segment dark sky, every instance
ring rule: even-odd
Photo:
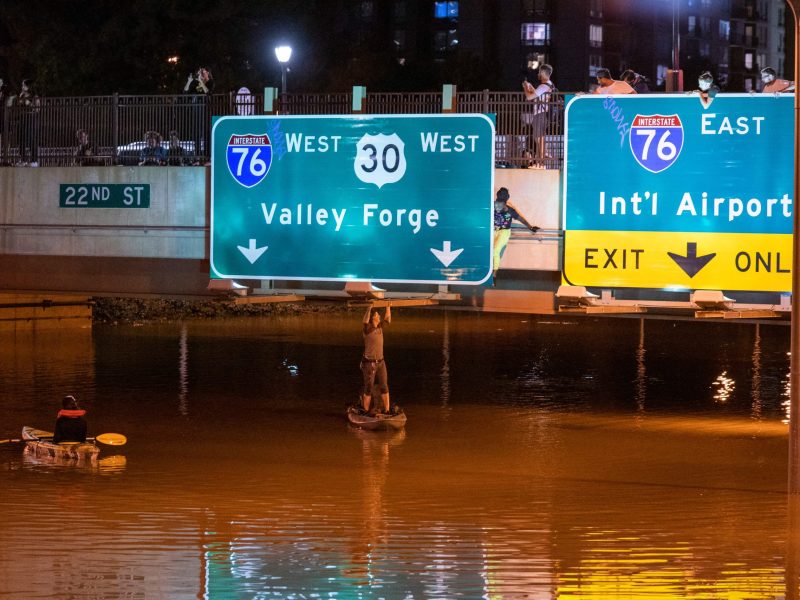
[[[35,78],[37,92],[46,95],[101,95],[115,92],[141,94],[180,92],[189,73],[204,65],[213,72],[217,92],[228,92],[244,85],[254,90],[281,85],[280,67],[274,55],[274,46],[287,42],[295,49],[290,65],[289,89],[296,92],[345,91],[357,83],[375,91],[427,90],[440,88],[442,82],[466,84],[468,89],[490,88],[497,69],[465,55],[444,63],[424,62],[399,65],[391,37],[377,30],[355,39],[348,27],[347,11],[358,5],[344,0],[0,0],[0,74],[11,93],[17,91],[22,78]],[[179,57],[177,65],[166,61],[171,56]]]

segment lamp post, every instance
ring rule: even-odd
[[[793,239],[792,290],[790,360],[790,423],[789,446],[789,494],[800,495],[800,432],[797,427],[800,409],[800,351],[800,246],[798,238],[800,234],[800,213],[797,209],[797,203],[800,192],[800,182],[797,159],[800,154],[800,132],[798,128],[800,116],[800,91],[795,87],[794,118],[795,122],[794,133],[794,180]],[[794,80],[797,81],[800,76],[800,0],[787,0],[794,17]]]
[[[289,45],[275,46],[275,55],[281,66],[282,73],[281,88],[281,93],[287,93],[287,81],[288,63],[291,57],[292,49]]]

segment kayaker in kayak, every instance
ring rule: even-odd
[[[369,412],[371,403],[373,386],[377,383],[380,391],[384,414],[390,412],[390,401],[387,369],[383,351],[384,343],[383,329],[391,322],[391,307],[387,305],[383,319],[377,309],[373,310],[371,306],[366,310],[363,320],[364,351],[360,365],[363,377],[362,404],[364,411]],[[379,408],[375,407],[375,412],[379,412]]]
[[[57,444],[63,442],[86,442],[87,423],[84,417],[87,411],[79,408],[77,401],[72,395],[66,395],[62,401],[62,408],[58,414],[55,426],[53,438],[53,442]]]

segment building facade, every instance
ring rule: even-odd
[[[523,74],[534,72],[542,62],[555,66],[554,80],[562,91],[585,91],[595,82],[597,69],[605,66],[615,77],[628,67],[648,77],[653,89],[665,89],[668,70],[678,67],[684,72],[685,89],[695,89],[698,75],[709,70],[724,91],[752,91],[760,87],[759,69],[769,65],[783,77],[791,67],[791,49],[787,52],[787,18],[792,19],[784,0],[389,0],[358,0],[353,4],[370,32],[383,24],[400,62],[443,61],[458,54],[498,65],[500,86],[507,89],[518,89]]]

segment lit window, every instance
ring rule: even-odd
[[[705,41],[701,41],[699,47],[699,53],[701,57],[709,57],[710,55],[710,46],[709,42]]]
[[[696,29],[696,17],[694,16],[688,16],[687,27],[688,33],[691,34],[695,33]]]
[[[546,63],[546,58],[544,54],[538,53],[529,53],[526,58],[527,69],[530,71],[534,71],[538,69],[542,64]]]
[[[523,44],[528,45],[546,45],[549,41],[549,24],[545,23],[522,23],[521,36]]]
[[[361,3],[361,14],[362,18],[367,19],[371,19],[374,14],[374,4],[372,0],[363,0]]]
[[[589,54],[589,76],[596,79],[597,72],[602,66],[603,60],[602,55]]]
[[[666,80],[668,69],[668,65],[658,64],[656,71],[656,82],[659,86],[664,84]]]
[[[399,51],[405,49],[406,43],[406,34],[405,30],[395,30],[394,35],[394,40],[395,49]]]
[[[459,15],[459,1],[436,1],[434,4],[434,18],[439,19],[456,19]]]
[[[750,92],[754,90],[754,83],[752,78],[747,78],[744,80],[744,84],[745,92]]]
[[[601,47],[603,42],[603,29],[602,25],[595,25],[591,24],[589,27],[589,42],[590,46],[595,47]]]
[[[444,53],[447,49],[447,33],[444,31],[436,31],[434,34],[434,48],[437,53]]]
[[[730,36],[730,21],[726,20],[719,20],[719,40],[729,40]]]
[[[753,53],[749,52],[746,52],[744,56],[744,65],[746,69],[753,69],[754,59]]]
[[[590,12],[590,17],[598,18],[602,18],[603,14],[603,4],[602,0],[591,0],[589,12]]]
[[[456,47],[459,43],[457,30],[452,29],[448,31],[447,42],[449,47],[452,48]]]

